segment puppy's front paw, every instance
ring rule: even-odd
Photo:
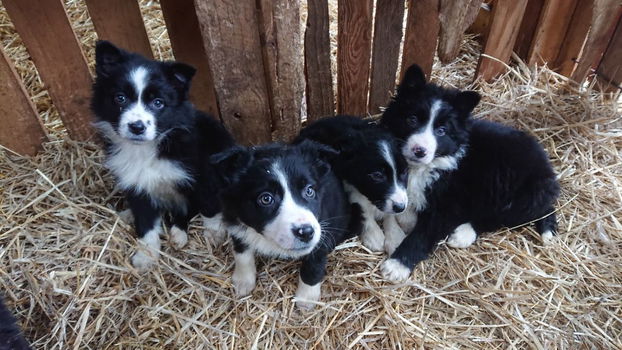
[[[549,230],[550,231],[546,231],[541,234],[541,239],[544,246],[548,246],[552,245],[555,241],[555,237],[556,237],[553,232]]]
[[[235,270],[232,277],[232,282],[234,286],[235,290],[237,296],[242,297],[249,295],[255,287],[256,283],[256,278],[255,274],[250,273],[246,271],[241,271]]]
[[[188,237],[186,232],[176,226],[173,226],[170,231],[170,239],[171,243],[175,249],[180,249],[184,247],[187,243],[188,241]]]
[[[206,240],[212,245],[217,246],[221,244],[226,240],[227,236],[227,232],[225,226],[222,221],[222,216],[223,215],[219,214],[211,218],[203,217],[203,222],[204,230],[203,234]]]
[[[385,237],[384,246],[384,250],[390,257],[404,239],[407,235],[397,226],[392,227],[390,233],[388,230]]]
[[[467,223],[458,226],[451,235],[447,238],[447,245],[453,248],[466,248],[470,246],[476,241],[477,235],[471,224]]]
[[[361,240],[362,244],[370,250],[376,252],[382,251],[385,238],[384,234],[378,226],[374,227],[373,226],[367,228],[361,235]]]
[[[321,282],[314,285],[308,285],[301,280],[299,282],[295,297],[296,306],[300,308],[305,310],[309,310],[313,309],[319,300],[321,295]]]
[[[382,274],[385,279],[394,282],[398,282],[407,280],[411,274],[411,270],[400,262],[399,260],[391,258],[387,260],[382,264],[381,269]]]
[[[157,251],[149,250],[143,250],[139,250],[132,256],[131,261],[132,265],[140,272],[145,272],[151,269],[151,268],[157,261],[159,257],[159,253]]]

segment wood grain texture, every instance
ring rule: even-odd
[[[108,40],[120,47],[130,51],[139,53],[144,56],[149,58],[153,58],[152,51],[137,0],[85,0],[88,10],[99,39],[104,40]]]
[[[430,76],[439,37],[440,23],[439,13],[440,9],[440,0],[409,0],[408,5],[408,15],[405,34],[403,52],[400,81],[408,67],[415,63],[421,66],[428,79]]]
[[[193,0],[160,0],[160,3],[174,55],[175,59],[191,65],[197,69],[196,75],[193,79],[189,95],[191,100],[199,109],[208,113],[218,119],[220,118],[216,94],[214,88],[214,84],[208,59],[203,44],[203,40],[201,36],[201,31],[197,17]]]
[[[22,83],[11,62],[0,47],[0,86],[0,125],[0,144],[13,151],[23,155],[34,155],[42,148],[42,142],[47,141],[47,136],[45,130],[31,101]]]
[[[527,60],[532,43],[538,24],[541,15],[545,0],[528,0],[528,2],[519,31],[517,39],[515,44],[514,49],[518,56],[525,61]]]
[[[301,123],[301,109],[304,92],[304,70],[303,49],[300,28],[300,3],[296,0],[258,0],[261,16],[260,34],[263,52],[265,70],[270,102],[272,121],[272,135],[274,140],[287,142],[292,140],[300,131]]]
[[[201,28],[204,44],[209,60],[223,123],[239,142],[246,144],[261,144],[271,140],[271,117],[258,28],[258,16],[255,0],[232,1],[222,0],[196,1],[197,17]]]
[[[439,59],[444,63],[450,62],[458,56],[464,33],[475,20],[480,10],[483,0],[440,0],[440,34],[438,46],[438,51]]]
[[[619,20],[613,36],[607,48],[597,69],[597,75],[599,80],[603,85],[603,89],[606,91],[614,92],[618,89],[622,89],[622,20]]]
[[[593,10],[594,0],[579,0],[576,5],[565,36],[556,59],[550,66],[559,73],[565,76],[571,76],[579,59],[581,51],[586,40],[590,27]]]
[[[337,52],[338,70],[338,92],[337,113],[342,114],[350,114],[363,116],[367,113],[368,83],[370,68],[371,36],[372,24],[372,0],[338,0],[338,48]]]
[[[325,116],[333,115],[335,107],[332,77],[331,66],[329,26],[328,5],[328,0],[308,0],[307,7],[308,11],[304,42],[305,68],[306,88],[307,116],[307,120],[311,122]]]
[[[620,0],[595,0],[590,31],[584,47],[582,55],[572,75],[572,79],[578,82],[584,81],[591,72],[598,64],[611,39],[617,23],[622,13],[622,4]]]
[[[563,41],[568,30],[568,27],[578,0],[545,0],[544,6],[539,21],[530,49],[527,61],[529,65],[538,64],[547,64],[554,63],[557,59]]]
[[[492,13],[492,18],[483,53],[479,60],[476,75],[488,81],[495,77],[506,69],[503,63],[508,63],[517,37],[519,28],[527,5],[527,0],[514,0],[512,1],[498,1],[493,8]],[[484,55],[492,56],[494,59],[482,56]]]
[[[399,52],[403,32],[404,0],[377,0],[376,6],[371,73],[368,111],[372,114],[380,113],[380,106],[387,106],[395,86]]]
[[[61,0],[49,0],[45,1],[31,0],[3,0],[2,3],[34,62],[40,75],[46,86],[50,95],[71,138],[78,140],[86,140],[91,138],[94,133],[91,125],[92,121],[90,107],[90,101],[92,78],[88,69],[86,61],[63,7]]]

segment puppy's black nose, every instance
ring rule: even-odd
[[[423,158],[425,157],[427,153],[426,149],[422,147],[417,146],[415,147],[414,147],[412,151],[417,158]]]
[[[392,208],[395,213],[400,213],[404,211],[406,206],[405,205],[404,203],[394,203],[392,207]]]
[[[295,237],[296,237],[303,242],[308,242],[312,239],[314,232],[314,231],[313,227],[309,224],[303,224],[303,225],[292,227],[292,231]]]
[[[128,124],[129,131],[136,135],[139,135],[143,133],[146,129],[146,127],[143,122],[139,120]]]

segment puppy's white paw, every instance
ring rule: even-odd
[[[470,246],[476,241],[477,235],[470,223],[464,223],[466,224],[459,225],[454,231],[447,239],[447,245],[453,248],[466,248]]]
[[[218,214],[213,217],[209,218],[202,216],[203,222],[204,230],[203,234],[206,240],[212,244],[216,246],[222,244],[226,240],[227,236],[227,232],[225,226],[222,221],[222,214]]]
[[[381,269],[382,274],[384,278],[390,281],[395,282],[405,281],[409,278],[411,274],[411,270],[407,267],[402,264],[399,260],[391,258],[387,260],[382,264]]]
[[[240,271],[244,269],[236,269],[233,274],[232,279],[233,284],[235,289],[236,295],[243,297],[249,295],[255,287],[256,283],[256,275],[247,271]]]
[[[309,310],[313,309],[316,305],[317,301],[319,301],[321,294],[321,282],[314,285],[308,285],[299,278],[299,282],[295,297],[296,306],[302,309]]]
[[[180,249],[184,247],[187,243],[188,242],[188,238],[187,233],[183,230],[176,226],[173,226],[170,231],[170,239],[171,243],[175,249]]]
[[[371,226],[366,228],[364,232],[361,235],[361,240],[362,244],[370,250],[376,252],[382,251],[385,238],[384,234],[376,224],[375,226]]]
[[[555,240],[555,236],[552,231],[544,231],[541,236],[542,242],[544,246],[549,246],[553,244]]]
[[[388,230],[385,237],[384,248],[385,251],[390,257],[404,239],[407,235],[398,227],[394,227],[390,233]]]
[[[149,270],[154,266],[157,261],[159,257],[159,253],[157,251],[143,250],[139,250],[132,256],[131,261],[132,265],[140,272],[145,272]]]

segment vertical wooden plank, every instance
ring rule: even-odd
[[[0,47],[0,86],[0,125],[0,144],[22,155],[34,155],[41,147],[42,142],[47,141],[47,136],[45,130],[29,97],[23,85],[12,64]]]
[[[338,0],[338,48],[337,52],[338,68],[338,94],[337,113],[344,114],[365,115],[367,111],[368,83],[370,67],[372,8],[372,0]]]
[[[409,0],[408,5],[408,14],[402,59],[402,64],[400,76],[401,78],[409,66],[416,63],[421,67],[429,79],[436,51],[440,27],[439,11],[440,11],[440,0]]]
[[[622,20],[618,20],[617,28],[597,69],[598,80],[603,84],[604,91],[610,91],[614,92],[618,89],[622,89]]]
[[[279,141],[289,141],[297,135],[301,126],[301,108],[304,91],[304,66],[302,42],[300,31],[300,3],[296,0],[259,0],[261,16],[260,24],[260,34],[263,52],[265,70],[270,102],[272,121],[272,138]]]
[[[588,34],[592,16],[593,8],[593,0],[579,0],[577,3],[561,46],[559,52],[558,56],[555,61],[549,66],[564,76],[570,76],[573,72]]]
[[[608,45],[616,25],[622,13],[622,3],[618,0],[595,0],[594,9],[592,16],[591,28],[581,57],[572,75],[572,79],[578,82],[584,81],[590,72],[591,68],[597,65]]]
[[[147,34],[137,0],[85,0],[88,10],[99,39],[108,40],[120,47],[127,50],[138,53],[149,58],[153,58],[152,52]]]
[[[374,29],[373,47],[369,101],[368,111],[372,114],[380,113],[380,107],[387,104],[395,87],[395,83],[400,45],[403,31],[404,0],[377,0]]]
[[[528,0],[528,2],[518,34],[514,49],[514,50],[520,58],[526,61],[529,55],[529,52],[536,30],[545,0]]]
[[[498,1],[493,8],[491,25],[489,31],[482,55],[479,61],[476,75],[486,80],[490,80],[502,72],[505,68],[502,62],[507,63],[510,58],[527,4],[527,0],[514,0],[512,1]],[[495,58],[496,60],[482,56],[487,55]]]
[[[334,115],[334,97],[331,67],[328,4],[328,0],[308,0],[307,5],[308,14],[304,42],[307,109],[307,121],[313,121],[325,116]]]
[[[578,0],[545,0],[538,26],[535,33],[527,60],[528,64],[539,64],[554,63],[557,58],[569,25]]]
[[[441,0],[440,5],[440,36],[438,46],[438,51],[439,59],[444,63],[450,62],[457,57],[462,41],[463,35],[466,30],[475,20],[480,10],[483,0]]]
[[[223,122],[239,142],[247,144],[260,144],[271,140],[271,120],[267,87],[262,60],[262,53],[259,36],[256,4],[254,0],[243,0],[234,2],[225,0],[212,0],[210,1],[195,1],[197,16],[201,29],[205,47],[210,65]]]
[[[41,77],[48,88],[49,93],[71,138],[78,140],[88,140],[93,134],[91,114],[89,105],[90,101],[92,79],[84,56],[66,14],[61,0],[3,0],[2,3],[34,62]]]
[[[203,44],[203,40],[201,36],[201,32],[193,0],[160,0],[160,3],[174,55],[176,59],[183,62],[191,65],[197,69],[197,73],[193,79],[189,95],[192,102],[200,109],[219,119],[220,115],[212,75],[208,59]]]

